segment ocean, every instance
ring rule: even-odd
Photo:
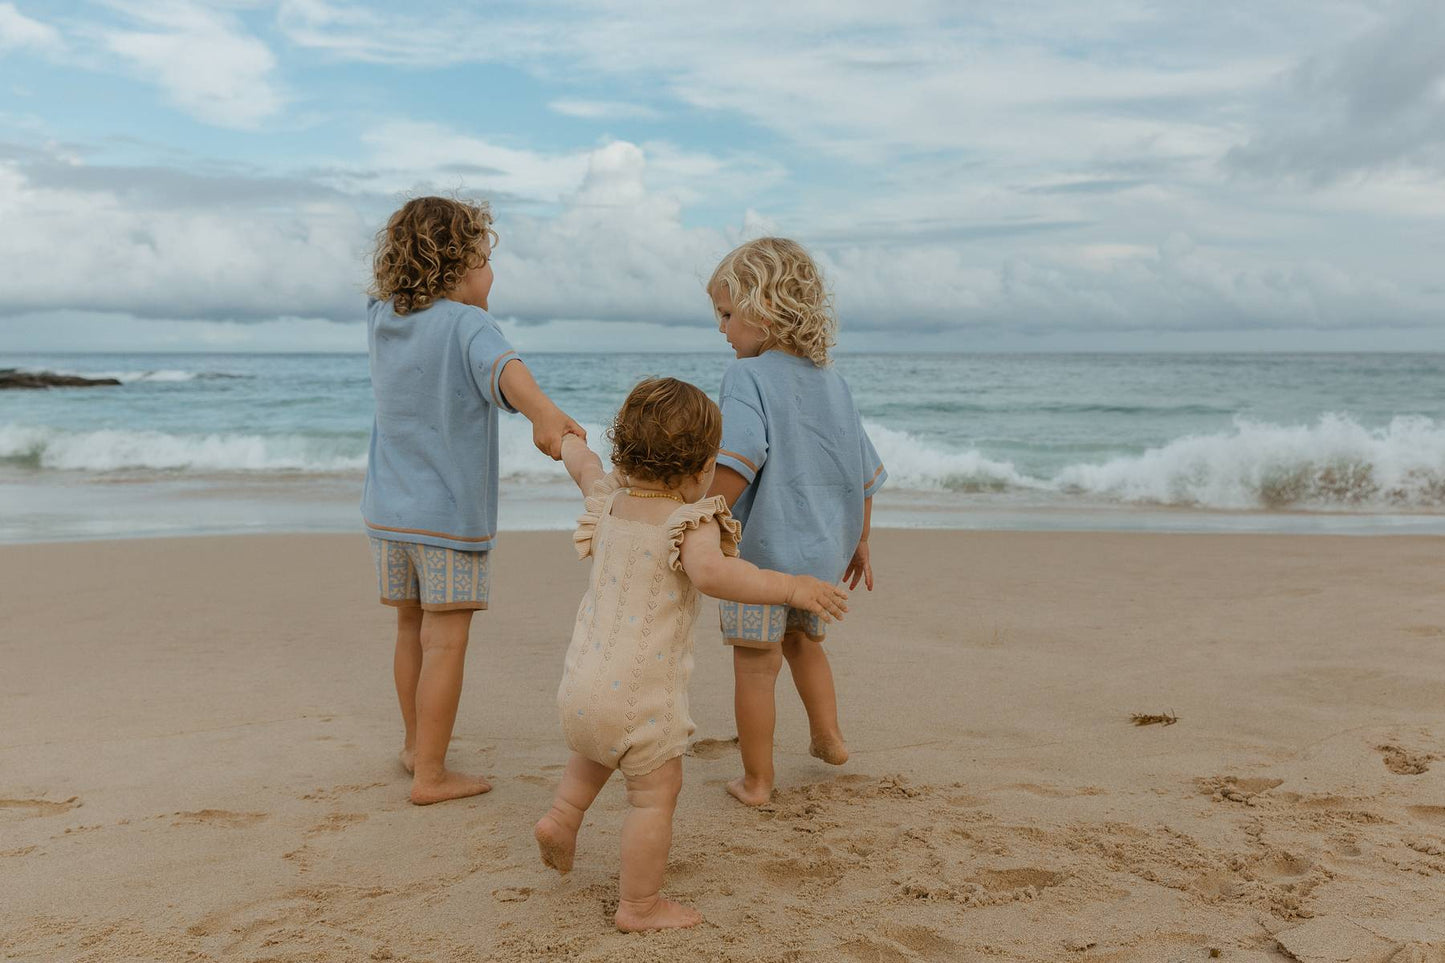
[[[874,506],[878,526],[986,529],[1304,532],[1361,534],[1445,532],[1445,354],[841,355],[838,360],[891,479]],[[121,387],[0,392],[0,542],[267,531],[359,531],[358,499],[373,411],[365,355],[187,354],[76,354],[0,355],[0,366],[120,378]],[[547,354],[526,357],[543,387],[588,429],[593,445],[605,454],[605,427],[631,384],[646,375],[673,374],[715,394],[730,354]],[[501,529],[568,529],[580,501],[562,469],[532,448],[529,425],[519,416],[503,416]]]

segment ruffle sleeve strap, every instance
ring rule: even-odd
[[[682,543],[685,535],[708,521],[716,521],[720,528],[720,545],[724,555],[736,557],[739,553],[738,545],[741,535],[742,525],[731,513],[724,498],[720,496],[713,496],[681,507],[670,516],[667,522],[667,532],[670,548],[668,562],[671,569],[680,571]]]
[[[604,476],[596,482],[585,500],[584,513],[578,517],[578,526],[574,533],[574,542],[579,560],[591,556],[592,543],[598,523],[607,509],[608,502],[614,494],[626,486],[620,474],[614,471]]]

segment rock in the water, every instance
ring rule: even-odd
[[[41,389],[55,387],[117,386],[122,383],[117,379],[111,378],[93,379],[69,375],[62,375],[49,372],[28,372],[13,368],[0,369],[0,389]]]

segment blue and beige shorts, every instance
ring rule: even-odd
[[[419,607],[426,611],[479,610],[488,608],[489,580],[489,552],[472,552],[391,540],[369,536],[376,569],[381,604],[398,607]]]
[[[819,615],[782,604],[749,604],[720,600],[719,607],[721,626],[725,642],[731,645],[754,648],[766,648],[781,643],[786,633],[799,631],[813,641],[822,641],[826,633],[826,624]]]

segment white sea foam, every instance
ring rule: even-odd
[[[155,470],[201,472],[279,472],[284,471],[329,472],[357,471],[365,468],[365,443],[351,439],[300,434],[264,435],[231,433],[187,434],[124,430],[70,431],[44,427],[0,425],[0,459],[46,469],[91,472],[110,472],[126,470]]]
[[[1445,504],[1445,425],[1424,417],[1396,417],[1385,428],[1369,429],[1342,415],[1326,414],[1315,425],[1279,426],[1237,418],[1232,431],[1181,437],[1142,454],[1115,458],[1103,463],[1069,465],[1051,481],[1061,491],[1103,495],[1123,501],[1229,509],[1288,509],[1351,508],[1366,510],[1437,508]]]
[[[1445,424],[1423,417],[1397,417],[1383,428],[1368,428],[1345,416],[1327,414],[1311,425],[1283,426],[1238,419],[1230,430],[1181,437],[1145,452],[1067,465],[1045,477],[1032,476],[1011,463],[975,450],[951,451],[923,437],[871,422],[866,426],[890,475],[889,487],[896,491],[979,493],[1027,492],[1063,504],[1082,498],[1128,503],[1238,510],[1431,510],[1445,507]],[[122,430],[77,431],[0,424],[0,460],[37,468],[98,473],[129,470],[196,472],[360,472],[365,468],[367,442],[363,435],[204,433],[187,434]],[[499,437],[500,475],[510,483],[567,483],[566,470],[534,449],[530,425],[522,418],[503,418]],[[591,446],[605,457],[609,447],[602,425],[587,424]]]

